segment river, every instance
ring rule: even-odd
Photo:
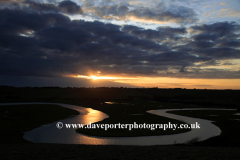
[[[146,111],[149,113],[174,119],[190,124],[193,124],[197,122],[200,124],[200,129],[192,129],[191,131],[183,133],[170,135],[149,136],[129,137],[95,137],[81,134],[77,133],[75,129],[66,129],[64,126],[61,130],[56,127],[56,122],[61,122],[64,124],[87,124],[97,122],[109,117],[108,115],[100,111],[89,108],[82,107],[74,105],[65,104],[57,103],[2,103],[1,105],[15,105],[38,104],[52,104],[57,105],[75,110],[81,114],[76,116],[39,127],[30,131],[25,132],[23,138],[29,141],[36,143],[49,143],[72,144],[100,145],[137,145],[141,146],[160,145],[170,145],[180,143],[185,143],[197,137],[199,141],[205,140],[211,137],[217,136],[221,134],[220,128],[213,124],[212,125],[212,121],[202,119],[183,116],[167,113],[168,111],[183,110],[210,110],[205,108],[199,108],[177,109],[166,109],[154,110]],[[212,110],[222,110],[214,108]],[[230,109],[223,109],[228,110]]]

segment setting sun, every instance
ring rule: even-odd
[[[104,79],[117,79],[113,77],[108,77],[96,76],[90,76],[89,79],[97,80]]]
[[[102,76],[95,76],[91,75],[91,76],[78,75],[76,76],[71,76],[69,77],[83,78],[95,80],[117,80],[121,79],[122,80],[132,79],[136,79],[136,78],[122,77],[116,77]]]
[[[117,79],[119,78],[113,77],[107,77],[99,76],[95,76],[91,75],[93,76],[87,76],[80,75],[76,76],[73,76],[79,78],[83,78],[95,80],[108,79]]]

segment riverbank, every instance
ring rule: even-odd
[[[235,110],[230,110],[226,111],[222,110],[194,110],[190,111],[172,111],[168,112],[171,113],[190,117],[201,118],[214,121],[213,124],[217,126],[221,129],[222,132],[220,136],[214,137],[211,138],[206,141],[199,142],[194,145],[205,146],[215,146],[220,147],[218,146],[224,147],[229,146],[240,147],[240,135],[239,137],[240,130],[240,126],[239,128],[240,122],[240,115],[238,115],[239,111]]]
[[[176,159],[185,160],[192,160],[190,159],[199,160],[209,159],[214,160],[239,159],[240,155],[239,148],[229,147],[208,147],[186,146],[103,146],[81,145],[75,145],[53,144],[1,144],[0,153],[1,151],[1,159],[36,159],[34,160],[43,159],[48,159],[52,160],[59,159],[79,159],[83,160],[96,159],[104,159],[109,160],[116,159],[114,160],[127,159],[155,159],[172,160]]]
[[[78,112],[58,105],[42,104],[29,104],[27,105],[6,105],[0,106],[0,119],[1,119],[0,123],[2,130],[1,128],[0,135],[0,143],[28,143],[30,142],[24,139],[23,140],[23,136],[24,132],[28,131],[46,124],[52,123],[58,120],[66,119],[67,118],[78,115],[80,113]]]

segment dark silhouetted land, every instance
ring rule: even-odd
[[[215,124],[221,128],[222,132],[220,136],[214,137],[202,142],[171,146],[150,146],[146,147],[134,146],[98,146],[51,144],[35,144],[27,141],[22,138],[23,132],[33,129],[39,126],[69,117],[69,116],[79,114],[72,110],[53,105],[40,105],[12,106],[0,106],[1,130],[1,156],[5,159],[25,159],[28,155],[33,159],[41,159],[46,158],[55,159],[64,158],[73,159],[77,158],[82,159],[95,159],[99,158],[110,159],[140,159],[159,159],[160,157],[167,159],[235,159],[239,158],[240,137],[239,134],[240,116],[234,114],[239,113],[240,103],[240,90],[218,90],[176,89],[140,88],[64,88],[54,87],[32,88],[27,87],[23,88],[19,88],[4,86],[0,86],[0,103],[23,102],[47,102],[73,104],[94,109],[99,110],[111,116],[99,123],[130,123],[134,122],[141,123],[149,123],[166,122],[181,123],[169,119],[153,115],[146,113],[147,110],[158,109],[185,108],[226,108],[239,109],[234,111],[176,111],[173,113],[187,116],[213,120]],[[87,130],[89,131],[77,130],[79,132],[91,135],[104,136],[129,136],[150,135],[175,134],[171,131],[161,132],[151,132],[144,130],[137,130],[131,133],[126,130],[113,130],[108,132],[104,132],[99,130]],[[104,102],[117,102],[114,104],[107,104]],[[38,112],[38,116],[32,116],[37,114]]]

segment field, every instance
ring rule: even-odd
[[[79,145],[50,144],[35,144],[27,141],[22,138],[23,132],[30,130],[42,125],[73,116],[78,114],[78,112],[55,105],[46,105],[0,106],[1,130],[1,156],[5,159],[25,158],[28,156],[35,159],[41,159],[45,158],[52,159],[58,159],[61,157],[71,159],[77,158],[82,159],[94,159],[98,158],[111,159],[123,159],[127,157],[131,159],[146,159],[150,158],[155,159],[161,158],[166,159],[236,159],[240,156],[238,152],[240,145],[239,127],[240,123],[240,116],[234,114],[239,113],[240,101],[239,102],[240,90],[198,90],[176,89],[161,89],[151,88],[147,89],[115,88],[62,88],[56,87],[34,88],[25,88],[3,87],[0,88],[0,103],[21,102],[47,102],[73,104],[94,109],[99,110],[109,115],[110,117],[98,123],[155,123],[159,122],[164,123],[168,122],[177,123],[183,123],[178,121],[146,113],[147,110],[158,109],[185,108],[220,108],[237,109],[233,111],[174,111],[174,114],[185,115],[191,117],[213,120],[215,124],[221,128],[222,132],[220,136],[214,137],[202,142],[198,142],[171,146],[101,146]],[[127,130],[111,130],[107,131],[99,130],[80,130],[79,128],[78,132],[96,136],[142,136],[172,134],[189,131],[187,130],[168,130],[164,132],[157,130],[153,131],[145,130],[135,130],[131,132]],[[116,102],[116,104],[108,104],[104,102]]]

